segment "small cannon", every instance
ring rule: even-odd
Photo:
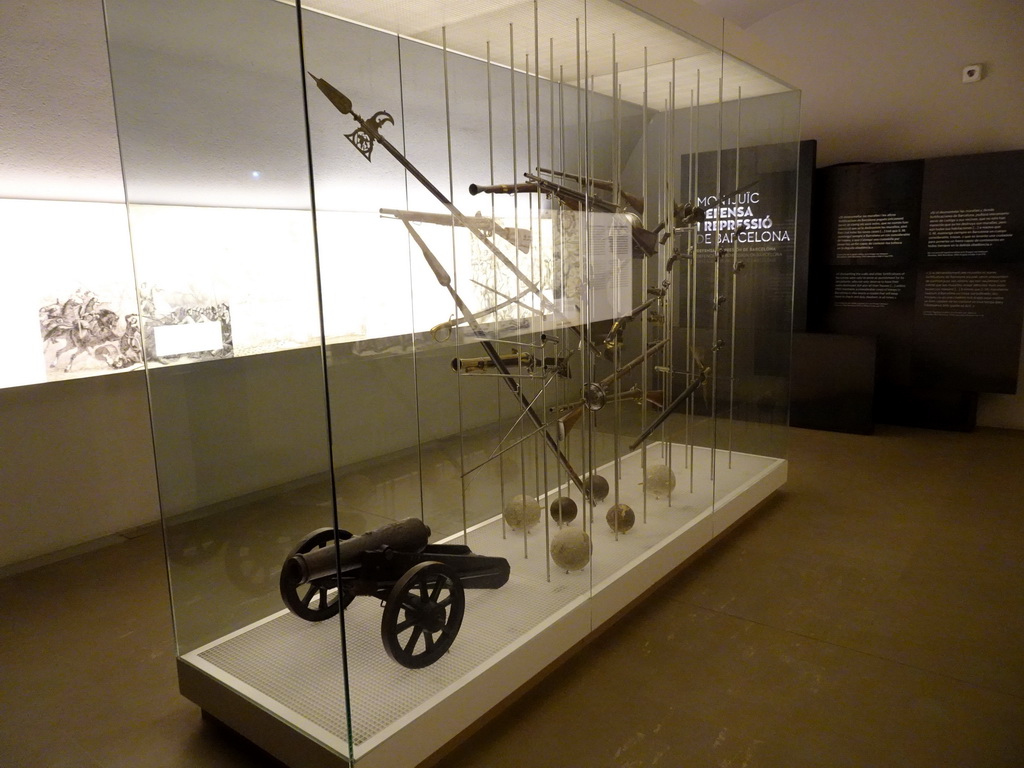
[[[324,528],[309,533],[285,560],[280,573],[280,590],[283,601],[294,614],[312,623],[334,617],[358,595],[374,596],[385,602],[380,634],[389,657],[408,668],[423,668],[435,662],[450,648],[461,626],[465,608],[464,589],[496,589],[506,584],[511,569],[506,558],[477,555],[464,545],[427,544],[431,529],[417,518],[408,518],[357,536],[343,530]]]

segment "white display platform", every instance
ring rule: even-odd
[[[426,669],[410,670],[389,659],[380,638],[381,601],[359,596],[344,613],[349,705],[348,709],[339,620],[310,624],[283,610],[181,657],[179,665],[182,692],[207,712],[292,765],[346,765],[351,733],[352,753],[360,766],[413,766],[425,759],[651,587],[782,485],[787,477],[785,460],[718,450],[711,484],[711,450],[694,448],[692,492],[684,445],[672,445],[672,463],[678,484],[669,499],[647,495],[645,516],[640,451],[620,459],[619,501],[631,505],[637,517],[633,530],[616,535],[604,520],[615,493],[593,508],[591,533],[593,556],[586,570],[566,574],[547,558],[548,540],[558,529],[547,515],[527,536],[507,528],[499,515],[447,541],[467,544],[478,554],[506,557],[512,567],[509,582],[499,590],[466,590],[466,618],[448,654]],[[648,446],[648,467],[663,463],[664,444]],[[611,481],[613,470],[608,464],[597,471]],[[572,525],[581,526],[583,509]]]

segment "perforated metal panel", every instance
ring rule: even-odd
[[[634,529],[617,537],[605,522],[605,513],[614,500],[614,492],[593,510],[593,557],[589,568],[569,574],[548,563],[544,524],[552,535],[557,528],[547,517],[526,536],[525,555],[523,533],[507,530],[503,538],[500,516],[468,532],[468,543],[475,553],[506,557],[511,565],[511,580],[499,590],[466,590],[467,606],[463,626],[449,653],[427,669],[409,670],[388,658],[380,638],[381,606],[374,598],[357,598],[345,612],[353,741],[359,748],[383,736],[436,697],[443,696],[468,675],[499,658],[507,648],[589,595],[592,585],[597,589],[711,508],[710,451],[698,448],[694,458],[695,491],[689,491],[689,470],[682,465],[683,446],[675,446],[677,485],[671,501],[648,496],[646,524],[643,519],[640,453],[624,458],[619,488],[621,500],[632,504],[638,518]],[[284,612],[189,654],[185,658],[344,754],[347,737],[341,634],[337,620],[313,624]],[[715,469],[718,498],[746,486],[775,463],[774,459],[734,453],[731,469],[722,450]],[[660,461],[660,446],[649,448],[650,465]],[[598,471],[611,479],[610,466]]]

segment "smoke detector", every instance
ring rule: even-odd
[[[984,68],[982,64],[971,64],[964,67],[962,73],[962,83],[970,83],[977,82],[983,79],[984,75]]]

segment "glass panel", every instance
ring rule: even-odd
[[[347,744],[330,736],[345,719],[339,634],[329,621],[330,653],[306,655],[299,632],[307,624],[289,613],[281,599],[321,619],[332,614],[324,593],[308,585],[281,586],[282,564],[297,547],[325,547],[333,538],[307,538],[311,531],[336,528],[329,460],[325,393],[299,45],[294,7],[262,0],[186,0],[180,3],[110,0],[105,4],[111,67],[138,297],[137,319],[145,358],[176,641],[182,666],[234,690],[251,705],[282,719],[306,719],[310,733],[347,755]],[[309,679],[327,680],[317,712],[308,710]]]
[[[707,246],[717,240],[719,276],[718,324],[721,347],[717,357],[715,384],[718,497],[724,505],[741,475],[770,469],[770,459],[785,459],[789,396],[788,389],[796,229],[796,196],[799,136],[799,96],[743,62],[724,55],[720,109],[721,140],[717,208],[712,201],[704,227]],[[726,508],[716,520],[716,532],[734,522],[737,515]]]
[[[578,0],[371,3],[327,0],[295,7],[267,0],[192,0],[174,5],[107,0],[111,56],[128,199],[177,637],[182,660],[284,727],[350,761],[395,754],[417,763],[624,607],[728,524],[731,500],[783,454],[793,246],[764,223],[792,219],[793,93],[719,51],[614,3]]]

